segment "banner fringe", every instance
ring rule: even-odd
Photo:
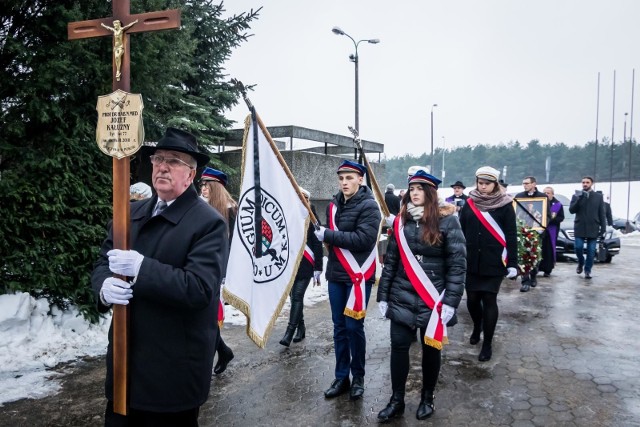
[[[447,337],[443,337],[443,338],[442,342],[437,340],[436,339],[425,336],[424,339],[424,343],[429,346],[433,347],[439,350],[442,350],[443,346],[443,344],[448,344],[448,340]]]
[[[349,308],[345,307],[343,314],[354,319],[359,320],[365,318],[366,314],[366,310],[358,311],[353,310]]]

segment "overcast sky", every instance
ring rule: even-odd
[[[248,84],[258,84],[250,97],[267,126],[295,125],[348,135],[347,125],[354,125],[354,64],[347,58],[355,51],[351,39],[330,32],[337,25],[356,40],[378,38],[381,44],[359,44],[360,125],[362,138],[383,143],[388,156],[430,151],[430,112],[434,103],[434,147],[506,143],[517,140],[525,144],[536,138],[543,144],[561,142],[571,145],[582,144],[595,139],[598,71],[600,75],[599,139],[612,137],[613,73],[617,70],[615,128],[614,140],[623,140],[624,112],[631,112],[632,70],[638,68],[638,23],[640,0],[457,0],[435,1],[325,0],[316,2],[296,0],[226,0],[227,15],[264,6],[252,29],[254,36],[234,53],[226,65],[228,73]],[[244,103],[227,114],[241,124],[248,111]],[[631,114],[626,129],[630,135]]]

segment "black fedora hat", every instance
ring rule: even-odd
[[[507,188],[509,184],[504,182],[503,178],[502,180],[501,178],[498,182],[500,186],[505,187],[503,188]]]
[[[198,167],[202,167],[208,164],[210,160],[209,156],[203,153],[198,150],[196,137],[190,133],[176,128],[169,127],[166,130],[165,134],[158,142],[156,146],[143,146],[141,150],[141,156],[148,156],[154,154],[157,149],[170,150],[185,153],[190,155],[196,159]]]
[[[449,187],[452,187],[450,188],[457,187],[462,187],[463,189],[467,189],[466,188],[462,182],[461,181],[457,181]]]

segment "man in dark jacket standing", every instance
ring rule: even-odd
[[[591,273],[596,249],[597,239],[604,238],[606,230],[606,221],[605,208],[602,194],[596,192],[592,190],[593,180],[590,176],[586,176],[581,179],[582,190],[577,190],[572,197],[569,208],[570,212],[575,214],[574,226],[575,246],[575,250],[578,260],[577,274],[585,273],[585,279],[591,279]],[[584,255],[584,248],[586,242],[587,251],[586,262]]]
[[[538,191],[536,178],[532,176],[528,176],[523,179],[522,185],[525,191],[516,194],[515,198],[519,199],[526,198],[543,198],[548,199],[545,193]],[[531,287],[537,287],[537,282],[538,264],[527,274],[523,274],[521,281],[521,292],[528,292]],[[545,239],[543,234],[540,238],[543,244],[550,245],[549,239]],[[547,204],[547,218],[551,218],[549,204]],[[542,248],[542,253],[550,253],[550,249]]]
[[[397,215],[400,209],[400,198],[394,194],[395,186],[392,184],[387,184],[386,188],[385,197],[385,202],[390,213],[394,215]]]
[[[193,183],[197,167],[203,167],[209,160],[207,155],[199,153],[195,137],[181,130],[169,128],[156,146],[144,150],[153,164],[152,183],[157,196],[131,204],[130,250],[113,249],[113,232],[111,228],[101,248],[92,276],[92,285],[100,312],[107,312],[113,304],[129,305],[129,409],[127,417],[113,412],[113,343],[110,329],[107,361],[105,426],[160,425],[198,426],[199,407],[208,399],[214,354],[218,332],[217,314],[220,285],[226,269],[229,242],[226,222],[218,212],[199,198]],[[126,280],[121,280],[113,275],[125,276]]]
[[[381,215],[373,194],[369,188],[362,185],[366,168],[361,164],[345,160],[337,170],[340,191],[333,199],[327,209],[327,228],[322,227],[315,233],[319,240],[328,244],[328,258],[326,275],[334,330],[334,347],[336,360],[335,379],[325,393],[325,398],[333,398],[350,390],[350,400],[360,399],[364,391],[366,340],[364,329],[364,318],[372,286],[375,281],[375,272],[377,253],[376,246],[381,219]],[[352,373],[353,380],[350,386],[349,373]]]

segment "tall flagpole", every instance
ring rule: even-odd
[[[627,207],[627,218],[625,226],[625,231],[630,232],[632,231],[629,219],[630,211],[630,194],[632,174],[631,172],[632,168],[633,140],[632,134],[633,124],[633,118],[634,96],[635,74],[635,69],[633,69],[632,74],[632,87],[631,100],[630,133],[629,141],[628,168],[628,184]]]
[[[593,176],[595,182],[597,182],[597,162],[598,140],[598,134],[599,114],[600,92],[600,72],[598,72],[597,87],[597,94],[596,117],[595,141],[594,159]]]
[[[612,193],[613,169],[613,164],[614,142],[615,117],[615,109],[616,87],[616,70],[614,70],[613,77],[613,91],[612,114],[612,128],[610,148],[610,174],[609,179],[610,183],[609,188],[609,203],[613,202]]]

